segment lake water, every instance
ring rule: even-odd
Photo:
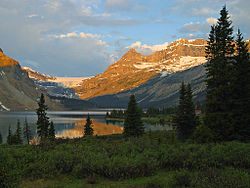
[[[90,117],[93,123],[94,135],[122,134],[123,130],[123,122],[111,121],[113,122],[107,122],[105,119],[105,115],[107,111],[49,111],[47,116],[51,119],[49,120],[54,122],[56,137],[73,138],[78,137],[82,137],[84,130],[84,126],[86,122],[87,115],[90,114]],[[13,134],[16,130],[17,121],[20,121],[22,128],[26,117],[30,127],[33,137],[37,137],[36,131],[36,127],[37,116],[35,112],[30,112],[24,111],[26,112],[0,112],[0,132],[3,138],[3,142],[6,142],[9,128],[10,126]],[[144,124],[146,130],[167,130],[172,128],[168,126]]]

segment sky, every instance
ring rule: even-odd
[[[215,23],[219,17],[219,12],[225,4],[226,5],[230,15],[235,31],[240,28],[245,39],[250,39],[250,0],[134,0],[0,0],[0,46],[6,55],[15,59],[23,66],[29,67],[39,72],[56,76],[79,76],[83,77],[92,76],[104,72],[111,64],[120,59],[123,54],[131,47],[144,54],[151,54],[156,51],[166,48],[168,44],[179,38],[186,38],[190,39],[199,38],[207,38],[211,25]]]

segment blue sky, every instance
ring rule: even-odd
[[[22,66],[27,66],[43,73],[59,76],[93,76],[106,70],[108,66],[120,58],[128,49],[132,47],[144,54],[150,54],[158,50],[166,48],[167,45],[179,38],[206,38],[211,26],[219,16],[219,12],[222,6],[226,4],[232,19],[235,31],[239,26],[246,40],[250,38],[250,15],[249,10],[250,4],[250,0],[233,0],[229,1],[221,0],[0,0],[0,46],[7,55],[19,61]]]

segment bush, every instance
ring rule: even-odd
[[[201,126],[197,126],[192,136],[192,140],[196,143],[209,143],[213,141],[214,140],[213,138],[213,134],[209,127],[208,127],[204,125],[199,125]]]
[[[191,183],[191,174],[186,170],[180,170],[182,171],[178,171],[174,174],[173,178],[174,176],[174,180],[173,185],[175,187],[189,187]]]

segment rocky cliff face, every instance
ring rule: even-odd
[[[40,96],[41,91],[45,93],[47,92],[42,90],[42,89],[35,85],[33,81],[29,77],[26,71],[22,70],[18,62],[8,57],[4,54],[2,50],[0,50],[0,110],[33,110],[37,108],[37,100]],[[47,96],[46,102],[50,105],[51,109],[60,107],[61,106],[56,104],[51,102]]]
[[[206,62],[205,55],[205,50],[206,40],[202,39],[190,40],[184,39],[180,39],[170,44],[166,50],[158,51],[151,55],[146,56],[139,53],[134,49],[130,49],[120,60],[113,64],[103,73],[91,78],[82,81],[81,85],[73,88],[77,91],[76,92],[80,98],[84,99],[98,96],[108,94],[112,94],[126,90],[134,88],[144,83],[150,79],[154,77],[161,72],[165,71],[170,72],[175,72],[185,70],[192,67],[199,65]]]

